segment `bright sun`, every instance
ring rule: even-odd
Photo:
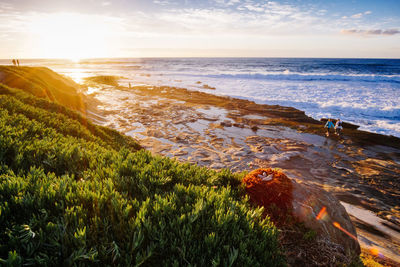
[[[110,32],[110,28],[104,20],[100,17],[69,13],[58,13],[34,18],[30,24],[30,29],[36,41],[34,48],[45,58],[64,58],[76,61],[83,58],[100,57],[107,56],[108,52],[107,41],[107,36]]]

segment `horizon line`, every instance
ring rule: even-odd
[[[210,59],[215,58],[228,59],[232,58],[233,59],[242,59],[249,58],[268,59],[286,58],[297,59],[388,59],[399,60],[400,57],[318,57],[294,56],[296,57],[290,56],[285,57],[283,56],[151,56],[131,57],[127,57],[117,56],[115,57],[93,57],[83,58],[76,60],[77,64],[81,61],[87,60],[110,59],[156,59],[154,58],[163,59],[175,59],[180,58],[185,59],[183,58],[191,59],[189,58],[197,59],[206,58]],[[0,60],[11,60],[15,59],[24,60],[65,60],[76,61],[71,58],[56,57],[52,58],[40,58],[34,57],[30,58],[24,58],[14,57],[12,58],[0,58]]]

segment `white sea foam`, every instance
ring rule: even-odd
[[[252,100],[258,103],[275,104],[294,107],[305,111],[307,115],[317,119],[324,117],[332,117],[337,118],[360,125],[365,130],[400,137],[400,60],[319,59],[192,59],[105,59],[87,60],[79,64],[57,60],[41,60],[25,62],[31,65],[44,65],[72,77],[80,83],[84,77],[96,75],[111,75],[122,76],[129,79],[121,79],[120,83],[127,86],[131,84],[167,85],[208,92],[213,94],[226,95]],[[217,88],[210,91],[205,85]]]
[[[304,111],[310,116],[317,119],[324,117],[342,118],[344,120],[361,126],[360,129],[400,137],[400,84],[385,82],[359,81],[355,80],[349,81],[310,80],[297,81],[288,79],[284,80],[267,80],[228,78],[217,78],[209,76],[173,76],[178,82],[169,76],[164,75],[139,80],[143,83],[158,85],[169,85],[203,91],[210,93],[224,95],[252,100],[257,103],[274,104],[294,107]],[[216,90],[208,90],[202,87],[202,83],[216,88]],[[195,82],[202,81],[200,85]],[[137,80],[138,76],[132,79]]]

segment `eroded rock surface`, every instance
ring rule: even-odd
[[[384,219],[400,226],[400,151],[391,138],[367,135],[361,132],[347,133],[345,128],[343,138],[325,137],[323,128],[315,124],[302,113],[289,108],[258,105],[248,101],[224,98],[167,87],[155,89],[142,87],[118,88],[102,85],[91,94],[97,107],[96,121],[116,129],[139,140],[141,144],[152,152],[216,169],[228,168],[234,171],[240,171],[266,167],[281,168],[292,178],[328,191],[344,202],[372,212]],[[376,230],[378,226],[359,219],[357,214],[351,214],[351,219],[357,223],[357,228],[362,230],[359,239],[364,249],[375,248],[397,254],[400,248],[400,238],[379,236]],[[356,143],[354,136],[361,136]],[[377,137],[383,139],[375,143]]]

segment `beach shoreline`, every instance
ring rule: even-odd
[[[361,130],[400,137],[400,126],[399,117],[400,111],[398,91],[400,87],[400,61],[395,59],[349,59],[281,58],[120,58],[118,59],[90,59],[72,62],[67,60],[24,60],[24,65],[37,66],[47,66],[71,78],[78,83],[82,83],[86,77],[96,77],[100,75],[105,75],[123,77],[117,81],[121,86],[138,85],[165,86],[183,88],[194,91],[200,91],[217,95],[245,99],[261,104],[288,106],[304,111],[309,116],[317,120],[327,117],[338,118],[360,126]]]
[[[386,254],[388,258],[400,262],[400,257],[395,253],[400,246],[400,233],[389,229],[400,229],[400,212],[397,201],[400,196],[400,184],[396,179],[400,174],[400,143],[398,138],[351,129],[345,129],[341,138],[334,136],[326,138],[323,123],[306,116],[304,112],[294,108],[257,104],[251,101],[193,91],[182,88],[167,87],[137,86],[129,87],[98,84],[98,89],[87,95],[96,100],[92,106],[103,119],[103,125],[113,128],[137,139],[147,149],[156,154],[172,157],[184,162],[189,162],[215,169],[229,168],[233,171],[248,171],[261,167],[281,168],[290,178],[303,183],[312,184],[331,192],[346,206],[360,234],[359,239],[364,252],[377,247]],[[380,218],[379,224],[372,224],[351,207],[374,213],[375,218]]]
[[[26,73],[23,78],[13,78],[14,69],[3,67],[2,81],[25,90],[32,90],[29,84],[33,81],[40,86],[30,93],[40,96],[45,92],[50,99],[54,97],[55,101],[66,100],[61,95],[57,96],[53,92],[62,91],[78,102],[69,104],[96,124],[112,128],[139,141],[140,146],[155,154],[170,157],[182,162],[188,162],[216,170],[229,169],[234,172],[246,172],[259,168],[279,168],[290,178],[299,183],[303,183],[329,191],[342,202],[358,231],[358,239],[364,251],[380,251],[386,260],[400,262],[398,251],[400,244],[400,213],[397,201],[400,196],[400,186],[397,178],[400,174],[400,153],[398,138],[385,136],[352,129],[345,129],[341,138],[334,135],[326,138],[323,123],[306,116],[304,112],[294,108],[275,105],[263,105],[247,100],[222,96],[168,86],[122,86],[118,84],[119,77],[97,77],[79,85],[70,81],[62,88],[57,79],[48,83],[46,76],[57,77],[57,74],[46,68],[19,68],[18,71]],[[53,88],[53,83],[59,84]]]

